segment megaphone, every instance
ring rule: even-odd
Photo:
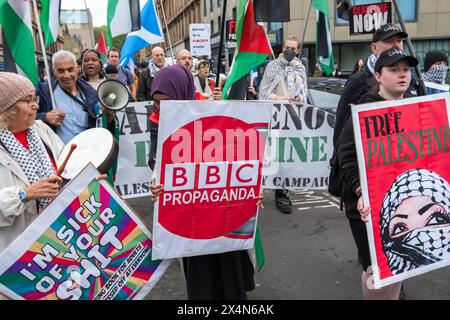
[[[113,79],[109,79],[102,82],[99,86],[97,91],[99,102],[105,107],[111,110],[116,111],[120,110],[126,107],[129,101],[129,92],[127,88],[124,84],[119,81]]]

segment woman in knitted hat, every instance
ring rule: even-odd
[[[35,95],[35,89],[31,82],[26,78],[17,74],[5,72],[0,72],[0,188],[0,253],[23,232],[27,226],[31,224],[38,214],[60,190],[61,178],[56,175],[56,169],[55,160],[61,151],[64,145],[58,136],[43,122],[35,120],[38,107],[38,99]]]

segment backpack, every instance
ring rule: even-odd
[[[342,131],[337,138],[336,143],[334,147],[332,156],[329,161],[330,169],[329,181],[328,188],[328,192],[332,195],[341,198],[341,211],[343,207],[342,204],[343,204],[342,200],[343,196],[343,176],[341,171],[339,170],[340,166],[338,159],[338,151],[342,135]],[[351,111],[345,119],[344,123],[346,123],[351,115]]]

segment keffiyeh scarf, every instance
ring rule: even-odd
[[[163,68],[167,66],[167,64],[164,64],[161,68],[154,64],[153,60],[150,60],[148,64],[148,66],[149,72],[151,77],[154,78],[159,71]]]
[[[426,72],[423,75],[425,81],[431,82],[439,84],[444,84],[447,74],[449,67],[445,65],[438,65],[431,68]]]
[[[32,184],[42,179],[56,174],[53,166],[49,158],[45,147],[37,132],[30,127],[27,131],[27,137],[29,148],[28,150],[20,143],[8,129],[0,130],[0,139],[12,157],[18,164],[31,184]],[[50,202],[51,198],[47,198],[38,200],[39,206],[39,211],[43,209]]]
[[[393,274],[398,274],[433,263],[450,258],[450,226],[444,226],[450,223],[450,185],[444,179],[434,172],[424,169],[414,169],[401,174],[395,181],[386,195],[384,199],[380,214],[381,234],[383,250],[387,254],[389,268]],[[427,196],[431,198],[433,202],[444,208],[447,221],[441,221],[442,227],[436,225],[415,229],[404,235],[396,238],[390,236],[389,224],[395,214],[397,209],[405,199],[418,196]]]
[[[305,97],[307,89],[306,70],[302,63],[298,58],[294,58],[290,63],[284,57],[282,53],[277,60],[272,61],[270,66],[267,67],[260,87],[260,99],[265,100],[269,99],[270,94],[274,93],[275,89],[283,77],[287,85],[286,89],[290,92],[293,92],[293,97],[298,96]],[[299,79],[301,82],[295,91],[293,91]]]
[[[375,54],[371,54],[373,55],[370,55],[367,61],[367,66],[370,71],[374,76],[375,73],[375,67],[377,60],[377,56]]]

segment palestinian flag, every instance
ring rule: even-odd
[[[327,75],[331,74],[334,68],[334,60],[333,55],[330,28],[330,21],[328,5],[328,0],[312,0],[312,4],[317,10],[317,16],[316,23],[317,21],[316,42],[316,60],[320,63],[322,68]]]
[[[60,4],[61,6],[60,0],[41,0],[42,10],[41,9],[40,19],[42,30],[45,36],[45,46],[53,43],[57,41],[58,34],[59,30],[59,24]]]
[[[107,9],[107,19],[108,41],[108,45],[112,48],[112,41],[113,37],[124,34],[139,30],[141,28],[140,13],[140,7],[139,0],[108,0]]]
[[[3,46],[9,48],[8,52],[4,56],[5,70],[17,73],[22,75],[28,77],[33,84],[37,84],[38,80],[36,57],[35,53],[34,34],[32,24],[30,2],[23,0],[19,1],[15,0],[0,0],[0,22],[3,32]]]
[[[232,65],[223,90],[223,99],[228,99],[231,87],[238,81],[245,76],[255,68],[264,63],[267,57],[271,52],[271,48],[264,27],[255,22],[255,16],[253,4],[253,0],[239,0],[237,15],[237,26],[236,33],[237,45]]]
[[[107,49],[105,41],[103,34],[103,32],[101,32],[98,39],[97,43],[95,47],[98,52],[100,53],[101,59],[106,59],[108,55]]]

